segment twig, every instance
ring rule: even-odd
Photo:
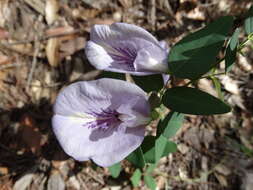
[[[23,40],[15,42],[10,43],[6,43],[6,45],[10,46],[13,45],[23,44],[30,43],[37,41],[43,41],[47,40],[51,38],[60,37],[73,34],[78,34],[82,32],[82,30],[78,29],[75,30],[66,32],[59,34],[48,35],[44,37],[42,37],[35,39],[27,40]]]
[[[152,30],[155,30],[156,24],[156,4],[155,0],[150,0],[149,3],[149,16],[148,21],[151,25],[152,26]]]
[[[85,172],[86,174],[96,181],[102,185],[104,185],[104,181],[103,181],[97,177],[93,175],[89,172]]]
[[[35,44],[35,48],[32,64],[32,66],[28,76],[26,89],[29,90],[33,76],[33,74],[37,64],[37,56],[39,52],[39,43],[37,40]]]
[[[0,65],[0,70],[8,69],[14,67],[18,67],[26,64],[24,63],[9,63],[11,64]]]
[[[89,190],[87,186],[84,181],[84,180],[81,175],[80,173],[78,176],[77,174],[78,181],[79,179],[80,184],[84,189],[85,190]]]
[[[46,85],[37,85],[31,84],[29,85],[33,87],[44,88],[52,88],[62,85],[62,83],[60,82],[55,83]]]

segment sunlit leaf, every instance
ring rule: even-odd
[[[239,29],[236,29],[232,36],[226,49],[225,60],[225,68],[226,72],[230,71],[232,67],[236,60],[237,48],[238,42],[238,38],[240,31]]]
[[[157,166],[157,164],[150,164],[146,171],[147,176],[148,175],[152,173],[153,171]]]
[[[134,187],[137,187],[138,186],[142,175],[140,169],[136,169],[134,173],[130,179]]]
[[[219,99],[224,100],[223,93],[222,95],[221,89],[221,85],[219,81],[216,77],[212,76],[214,77],[211,77],[212,80],[215,87],[215,89],[218,95]]]
[[[177,146],[174,142],[170,141],[167,141],[165,148],[163,152],[162,157],[167,156],[171,153],[175,153],[177,150]]]
[[[247,16],[244,23],[244,27],[245,31],[248,35],[252,33],[253,33],[253,6],[251,6],[247,13]]]
[[[180,128],[182,125],[184,118],[184,114],[183,114],[176,112],[170,112],[165,118],[158,123],[157,132],[157,136],[160,136],[161,134],[167,138],[170,138],[174,136]]]
[[[153,177],[148,175],[145,175],[144,177],[144,181],[148,188],[152,190],[156,190],[156,183]]]
[[[112,177],[117,178],[119,175],[121,171],[121,167],[120,163],[116,163],[118,164],[114,164],[113,166],[109,167],[109,171],[110,171]]]
[[[161,135],[156,139],[155,146],[155,158],[157,163],[160,159],[161,158],[168,155],[170,153],[176,152],[177,150],[176,144],[170,141],[168,141],[168,139],[162,135]]]

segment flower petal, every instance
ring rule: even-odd
[[[111,57],[108,54],[103,47],[91,41],[88,41],[86,45],[85,52],[90,62],[93,63],[93,66],[98,69],[103,70],[110,66],[113,61]]]
[[[153,46],[149,46],[149,47],[144,48],[138,52],[138,54],[135,60],[134,65],[136,69],[136,71],[143,72],[151,71],[157,73],[163,73],[167,71],[168,69],[167,57],[167,53],[164,51],[162,51]]]
[[[80,161],[91,159],[98,164],[102,166],[109,166],[115,164],[123,159],[140,145],[144,137],[144,125],[148,122],[150,115],[150,108],[146,93],[140,88],[134,84],[119,80],[106,78],[93,81],[78,82],[70,85],[62,91],[57,98],[54,107],[55,114],[52,120],[53,130],[62,147],[67,154]],[[112,113],[117,113],[116,118],[104,118]],[[126,116],[124,120],[117,116],[118,114]],[[104,121],[108,121],[107,126],[100,127],[99,125],[105,124]],[[91,125],[86,123],[95,122]],[[108,115],[103,115],[104,112]],[[93,127],[94,124],[98,126]],[[113,111],[107,111],[108,109]]]
[[[135,25],[123,23],[115,23],[109,26],[107,25],[94,25],[91,31],[90,36],[90,40],[94,43],[88,43],[86,47],[87,50],[85,51],[88,59],[92,65],[99,69],[108,71],[124,73],[129,73],[135,75],[146,75],[160,73],[166,73],[168,68],[167,69],[167,64],[164,64],[164,60],[167,59],[168,53],[168,48],[165,42],[158,42],[154,36],[147,31],[142,28]],[[145,58],[141,58],[143,54],[145,54]]]
[[[99,43],[106,43],[117,40],[121,40],[123,39],[127,40],[134,37],[135,38],[139,38],[144,39],[159,46],[159,43],[155,37],[151,34],[142,28],[138,26],[130,24],[124,23],[114,23],[114,24],[107,26],[109,25],[94,25],[92,29],[91,30],[91,37],[90,35],[91,40],[96,42]]]
[[[144,114],[145,116],[149,116],[149,106],[146,93],[139,87],[131,83],[120,80],[114,79],[103,78],[98,80],[90,81],[86,81],[74,83],[65,88],[58,96],[55,103],[54,108],[54,113],[65,116],[79,116],[84,114],[84,113],[88,114],[92,111],[96,111],[100,109],[105,109],[109,107],[113,109],[117,109],[120,105],[129,104],[129,100],[132,99],[140,98],[136,107],[137,111]]]
[[[162,40],[163,41],[159,41],[159,45],[164,49],[165,49],[168,54],[170,48],[169,47],[166,41]]]
[[[81,120],[73,120],[65,116],[55,115],[53,118],[53,130],[56,136],[65,152],[76,160],[83,161],[91,159],[96,163],[101,166],[106,167],[110,166],[122,160],[133,151],[142,143],[144,136],[144,128],[143,126],[132,128],[128,128],[124,131],[118,130],[115,128],[110,128],[105,131],[97,129],[90,129],[86,127],[82,126]]]

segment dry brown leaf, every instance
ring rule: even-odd
[[[59,54],[60,42],[59,38],[50,38],[47,43],[46,49],[46,53],[49,64],[53,67],[57,67],[59,63],[59,58],[60,58]]]
[[[32,152],[38,154],[38,156],[41,152],[41,145],[42,135],[39,130],[35,122],[31,116],[27,114],[24,114],[21,119],[21,126],[22,124],[21,131],[20,129],[22,139],[27,146]]]
[[[187,14],[187,18],[195,20],[204,21],[206,19],[204,11],[201,10],[200,7],[197,7],[195,8],[188,13]]]
[[[83,8],[79,8],[77,9],[73,9],[72,12],[73,17],[78,18],[76,19],[81,19],[85,20],[90,18],[94,18],[97,17],[97,16],[101,11],[97,9],[93,9],[93,8],[91,9]]]
[[[34,56],[34,52],[32,44],[28,43],[24,44],[22,44],[8,45],[5,47],[9,49],[25,55],[32,56]],[[10,41],[11,44],[14,41]]]
[[[0,27],[4,27],[6,23],[10,17],[11,13],[11,10],[9,6],[9,0],[1,0],[0,3]]]
[[[27,174],[23,176],[15,182],[13,189],[14,190],[24,190],[28,189],[28,188],[32,182],[33,178],[34,178],[34,174]]]
[[[54,36],[59,36],[73,33],[75,32],[74,28],[70,26],[60,26],[62,27],[52,28],[47,30],[45,34],[46,34],[47,37]]]
[[[92,18],[94,19],[89,19],[89,22],[90,26],[97,24],[101,24],[110,25],[114,23],[116,21],[112,19],[106,19]]]
[[[5,175],[9,173],[9,169],[6,167],[0,167],[0,175]]]
[[[9,37],[9,32],[1,28],[0,29],[0,40],[3,39],[5,39]]]
[[[12,58],[10,58],[6,56],[2,55],[0,55],[0,65],[7,64],[12,63],[10,62],[14,59]]]
[[[132,3],[133,4],[132,0],[119,0],[120,4],[125,8],[127,9],[128,8],[132,7]]]
[[[215,172],[216,173],[214,173],[216,178],[223,187],[227,187],[228,185],[227,179],[222,175]]]
[[[59,5],[59,1],[57,0],[46,0],[45,12],[46,16],[46,20],[49,25],[53,23],[53,22],[57,20],[58,16],[59,16],[58,13],[60,7]]]
[[[0,185],[0,190],[12,190],[13,188],[12,189],[12,184],[11,180],[7,180],[9,181],[6,181],[1,184]]]
[[[64,181],[59,173],[60,172],[54,172],[50,177],[47,184],[47,190],[63,190],[65,189],[65,185]]]
[[[84,48],[86,40],[85,38],[81,37],[77,37],[77,38],[70,40],[67,41],[62,43],[60,49],[63,52],[60,55],[61,58],[63,58],[67,56],[71,55],[80,50]]]
[[[25,2],[35,10],[41,14],[44,15],[45,13],[45,5],[44,1],[38,0],[24,0]]]

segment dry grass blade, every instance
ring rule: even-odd
[[[59,54],[60,42],[59,38],[52,38],[48,40],[46,48],[46,53],[49,64],[53,67],[57,67],[59,63],[59,57],[60,59]]]
[[[45,12],[46,16],[46,20],[49,25],[50,25],[55,21],[56,21],[59,15],[58,14],[59,8],[60,8],[58,0],[46,0]]]

